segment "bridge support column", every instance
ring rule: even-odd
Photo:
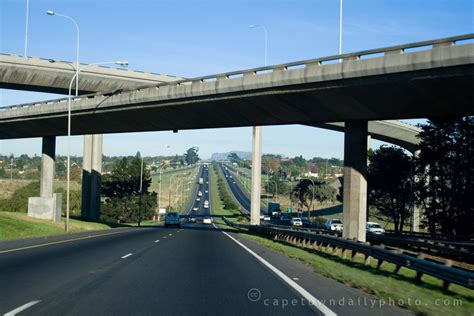
[[[254,126],[253,129],[252,151],[251,190],[251,208],[250,221],[251,225],[260,225],[260,206],[261,184],[261,159],[262,131],[262,127],[258,126]]]
[[[82,174],[82,186],[81,209],[81,218],[88,220],[90,219],[90,197],[91,175],[91,169],[92,161],[91,163],[92,153],[92,135],[84,135],[83,161]]]
[[[94,221],[98,221],[100,218],[100,207],[101,185],[102,158],[103,146],[103,135],[99,134],[100,135],[93,135],[92,147],[91,170],[90,203],[90,218]]]
[[[56,136],[50,137],[43,137],[42,142],[41,172],[40,185],[40,197],[48,197],[48,198],[53,196],[53,184],[55,172],[55,154]]]
[[[55,153],[56,137],[52,136],[53,137],[43,137],[42,142],[41,174],[40,183],[40,197],[28,197],[28,216],[38,218],[52,220],[56,222],[60,222],[61,216],[61,209],[62,195],[53,191],[53,185],[55,170]]]
[[[366,224],[367,200],[367,145],[368,121],[349,121],[345,122],[344,151],[344,167],[343,202],[343,221],[344,225],[343,236],[347,238],[354,238],[360,241],[366,241],[366,232],[365,228]]]

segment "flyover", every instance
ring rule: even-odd
[[[74,73],[75,63],[36,57],[25,58],[17,55],[0,53],[0,88],[67,94],[69,83]],[[110,91],[142,87],[146,85],[184,80],[180,77],[125,69],[100,66],[90,66],[81,72],[79,87],[81,94],[93,92]],[[376,139],[392,143],[413,151],[419,141],[416,137],[420,130],[408,124],[396,121],[370,121],[369,126],[369,135]],[[307,124],[310,126],[344,132],[344,122],[324,123]],[[17,105],[12,108],[20,108],[28,105]],[[7,135],[0,134],[0,140]]]
[[[68,94],[68,88],[75,71],[75,63],[70,62],[36,57],[26,57],[10,54],[0,53],[0,89],[10,89],[34,91],[63,94]],[[80,77],[79,92],[81,94],[132,88],[149,84],[164,83],[183,79],[184,78],[169,75],[130,70],[123,68],[118,68],[95,65],[91,65],[81,71]],[[87,64],[81,64],[80,67],[87,66]]]
[[[372,120],[427,117],[440,117],[448,115],[473,115],[473,102],[474,44],[462,42],[474,38],[473,34],[461,36],[359,52],[292,63],[183,80],[175,82],[76,97],[73,101],[73,134],[80,134],[189,129],[262,125],[311,124],[326,122],[345,122],[344,219],[346,225],[345,236],[365,241],[366,175],[368,121]],[[65,98],[39,103],[7,108],[0,112],[0,138],[43,137],[53,137],[65,134],[67,104]],[[252,219],[258,219],[258,214],[252,214]],[[257,205],[260,201],[251,201]]]

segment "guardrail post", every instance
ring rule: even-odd
[[[380,259],[378,259],[377,264],[377,269],[381,269],[384,263],[384,260]]]
[[[364,264],[366,265],[370,265],[371,261],[371,256],[370,256],[366,254],[364,257]]]

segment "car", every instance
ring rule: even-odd
[[[178,213],[176,212],[170,212],[166,214],[165,219],[165,227],[175,226],[179,228],[180,228],[181,224],[180,223],[180,217]]]
[[[188,218],[188,222],[191,223],[196,223],[197,220],[195,216],[191,216]]]
[[[325,229],[332,231],[339,232],[343,230],[343,224],[341,220],[337,219],[328,219],[325,223],[324,225]]]
[[[202,196],[203,194],[200,190],[198,193],[198,196]]]
[[[205,190],[205,193],[208,193],[208,190]]]
[[[212,218],[210,217],[204,217],[203,220],[203,224],[212,224]]]
[[[209,204],[208,200],[205,200],[204,204],[204,208],[207,208],[205,209],[209,208]]]
[[[303,227],[311,227],[311,222],[307,219],[301,219]]]
[[[200,200],[199,196],[197,199],[196,197],[196,201],[200,201]]]
[[[272,218],[268,215],[264,215],[263,220],[266,221],[270,221],[271,219]]]
[[[291,217],[287,215],[281,215],[280,217],[280,221],[284,223],[290,223],[291,221]]]
[[[261,220],[263,220],[265,216],[266,215],[261,214],[260,217]]]
[[[198,211],[200,209],[198,207],[194,207],[193,210],[194,211]]]
[[[301,218],[297,217],[293,218],[291,220],[291,225],[294,226],[303,226],[303,224]]]
[[[385,234],[385,230],[383,229],[379,223],[373,222],[367,222],[366,225],[366,232],[372,234],[378,235],[382,235]]]

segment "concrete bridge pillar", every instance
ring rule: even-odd
[[[343,221],[344,225],[343,236],[347,238],[354,238],[360,241],[366,241],[366,232],[365,228],[366,224],[367,200],[367,149],[368,121],[347,121],[345,124],[344,149],[344,167],[343,202]]]
[[[262,131],[262,127],[258,126],[254,126],[253,129],[252,154],[251,195],[251,208],[250,221],[251,225],[260,225],[260,206],[261,184],[261,159]]]
[[[90,196],[90,218],[94,221],[98,221],[100,218],[100,207],[101,185],[102,160],[103,144],[103,134],[92,135],[92,142],[91,173]]]
[[[101,183],[102,157],[102,153],[103,135],[84,135],[84,145],[82,181],[82,197],[81,214],[83,218],[95,221],[100,220],[100,205]]]
[[[41,174],[40,183],[40,197],[28,197],[28,216],[38,218],[52,220],[60,223],[62,207],[61,208],[62,196],[60,193],[54,193],[53,189],[53,185],[55,170],[55,151],[56,137],[52,136],[53,137],[43,137],[42,142]]]
[[[82,174],[82,186],[81,209],[81,217],[84,219],[90,219],[90,196],[91,174],[91,168],[92,162],[91,164],[92,152],[92,135],[84,135],[83,161]]]
[[[55,135],[50,137],[43,137],[42,142],[41,172],[40,185],[40,197],[45,197],[49,198],[53,196],[53,184],[55,172],[55,151],[56,139]]]

